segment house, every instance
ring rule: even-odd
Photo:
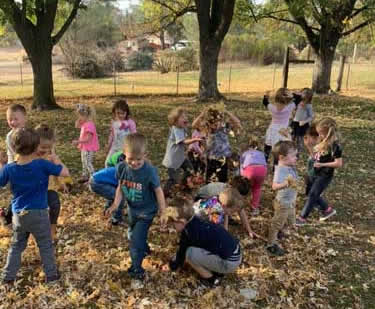
[[[142,50],[149,49],[156,51],[161,49],[162,45],[161,41],[160,34],[147,34],[137,37],[128,39],[119,43],[119,47],[124,54],[128,54]],[[172,47],[173,41],[167,33],[164,33],[164,40],[165,48]]]

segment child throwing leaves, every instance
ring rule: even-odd
[[[128,207],[128,234],[130,254],[132,264],[128,271],[130,277],[139,280],[143,280],[145,276],[145,271],[142,267],[142,260],[150,253],[150,249],[147,243],[148,232],[154,218],[158,211],[162,214],[165,208],[165,201],[158,174],[156,168],[149,163],[145,161],[146,145],[146,138],[141,134],[137,133],[133,133],[125,136],[124,147],[125,160],[116,166],[116,177],[119,182],[116,192],[115,198],[112,206],[106,210],[106,214],[109,218],[113,211],[117,210],[122,200],[126,200]]]
[[[174,258],[170,260],[169,265],[163,269],[175,271],[186,263],[190,265],[200,276],[200,281],[206,286],[210,287],[219,285],[222,277],[226,274],[235,272],[241,263],[242,257],[240,245],[239,241],[229,233],[221,226],[201,219],[194,215],[193,209],[189,205],[181,204],[175,207],[168,207],[164,215],[171,220],[174,227],[180,234],[179,248]]]
[[[228,159],[232,154],[228,135],[232,128],[237,130],[242,128],[240,120],[230,112],[221,107],[220,110],[214,107],[210,107],[202,112],[193,122],[192,127],[203,127],[207,133],[207,139],[206,144],[207,148],[206,153],[207,158],[206,177],[207,182],[219,181],[224,183],[228,181]],[[225,116],[228,116],[228,123],[225,122]]]
[[[168,140],[165,155],[162,163],[168,170],[168,179],[165,185],[164,190],[165,195],[169,196],[172,186],[177,183],[180,169],[184,171],[183,179],[192,174],[193,170],[191,163],[185,155],[185,146],[203,140],[199,137],[195,137],[190,139],[186,138],[188,122],[185,109],[181,108],[176,108],[169,113],[168,117],[168,121],[170,128]]]
[[[342,149],[339,140],[339,136],[337,125],[335,120],[327,116],[319,121],[316,126],[317,133],[319,134],[319,143],[314,148],[314,152],[313,156],[314,160],[314,173],[311,179],[308,197],[303,209],[296,223],[298,226],[302,226],[306,224],[306,220],[315,206],[319,205],[319,208],[322,213],[319,221],[324,221],[336,214],[336,210],[325,201],[321,196],[331,182],[334,176],[334,169],[342,167],[343,163],[342,156]]]
[[[95,152],[99,151],[99,144],[98,137],[95,124],[95,112],[94,108],[84,104],[78,104],[76,110],[77,116],[78,118],[75,123],[75,127],[80,129],[80,135],[79,139],[72,141],[72,144],[78,148],[81,152],[82,170],[82,176],[79,180],[80,183],[86,183],[94,172],[94,168],[93,164]]]
[[[272,187],[273,190],[277,191],[276,197],[273,204],[274,206],[274,215],[271,221],[269,230],[267,251],[272,255],[276,255],[280,256],[285,254],[285,252],[279,245],[277,241],[279,236],[283,231],[286,224],[290,226],[294,227],[296,219],[295,216],[295,208],[297,193],[296,185],[297,175],[296,167],[297,157],[297,151],[294,142],[290,141],[279,141],[274,147],[273,154],[275,158],[279,160],[279,162],[275,169]]]
[[[113,154],[117,152],[122,151],[123,147],[124,139],[128,134],[136,132],[136,124],[134,120],[130,118],[130,110],[126,100],[122,99],[116,101],[113,105],[112,110],[112,115],[113,119],[111,123],[110,133],[109,138],[107,149],[107,155],[105,163],[106,167],[108,167],[108,162]]]

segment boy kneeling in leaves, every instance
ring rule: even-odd
[[[200,276],[200,279],[203,284],[210,287],[220,284],[220,279],[225,274],[235,272],[241,263],[242,257],[239,241],[235,238],[221,226],[201,219],[194,215],[194,212],[191,206],[184,204],[179,206],[173,207],[168,207],[164,213],[165,219],[173,223],[174,228],[180,233],[179,249],[174,257],[165,268],[174,271],[183,266],[185,262],[191,266]]]

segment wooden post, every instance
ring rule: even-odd
[[[276,89],[275,88],[275,81],[276,69],[276,65],[277,65],[275,60],[274,64],[273,75],[272,90]]]
[[[179,66],[177,66],[177,73],[176,88],[176,93],[178,96],[179,92]]]
[[[22,62],[20,62],[20,73],[21,85],[23,88],[23,73]]]
[[[232,65],[230,65],[229,72],[228,88],[228,94],[230,94],[231,86],[231,77]]]
[[[350,69],[350,61],[348,64],[347,76],[346,83],[346,90],[348,90],[349,83]]]
[[[352,63],[355,64],[356,62],[357,48],[357,43],[355,43],[353,53]]]
[[[114,89],[114,93],[115,97],[117,95],[117,91],[116,78],[116,66],[114,61],[113,63],[113,81]]]
[[[307,52],[307,59],[309,62],[311,55],[311,47],[308,43],[307,49],[308,47]]]
[[[346,56],[342,55],[340,59],[339,73],[338,75],[337,82],[337,86],[335,90],[337,92],[341,91],[342,81],[344,72],[344,68],[345,64]]]
[[[289,63],[289,48],[287,45],[285,52],[283,66],[283,81],[282,86],[283,88],[287,88],[288,81]]]

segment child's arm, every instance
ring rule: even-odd
[[[282,183],[278,183],[274,182],[272,184],[272,189],[275,191],[281,190],[287,188],[288,186],[289,185],[287,180]]]
[[[110,133],[109,135],[107,149],[107,153],[108,153],[112,145],[114,138],[114,131],[112,125],[111,126]]]
[[[229,116],[229,120],[231,124],[232,124],[234,128],[242,129],[241,121],[240,121],[238,117],[235,116],[235,115],[228,111],[225,111],[225,113]]]
[[[62,169],[59,175],[57,176],[62,177],[69,177],[70,175],[70,173],[67,167],[61,162],[62,163],[59,163],[60,166],[61,164],[63,168]]]
[[[123,194],[121,189],[121,185],[119,184],[116,189],[115,198],[113,202],[112,206],[105,211],[105,216],[109,217],[113,212],[114,211],[118,208],[123,198]]]
[[[81,128],[81,124],[82,124],[80,119],[77,119],[75,122],[75,128]]]
[[[244,209],[241,209],[239,212],[239,213],[241,220],[241,221],[245,228],[250,238],[253,238],[254,236],[254,235],[250,226],[248,218],[246,213]]]
[[[229,231],[228,230],[229,216],[226,214],[224,216],[224,226],[225,230]]]
[[[87,132],[84,137],[84,138],[72,141],[74,145],[90,143],[93,137],[93,133],[89,132]]]
[[[157,201],[159,208],[160,215],[162,215],[165,210],[166,206],[166,204],[164,194],[162,189],[161,186],[158,187],[154,189]],[[164,222],[160,222],[163,224],[164,226]]]
[[[183,140],[183,143],[186,145],[192,144],[193,143],[202,141],[202,138],[198,137],[196,137],[192,138]]]
[[[319,168],[323,167],[336,168],[341,168],[343,166],[343,162],[342,158],[334,158],[336,159],[332,162],[322,163],[316,162],[314,163],[314,167]]]
[[[264,95],[262,102],[262,103],[265,107],[266,108],[267,108],[269,104],[270,104],[268,95]]]
[[[200,115],[192,122],[192,128],[195,128],[199,127],[200,122],[204,116],[205,112],[205,111],[206,110],[202,111]]]

